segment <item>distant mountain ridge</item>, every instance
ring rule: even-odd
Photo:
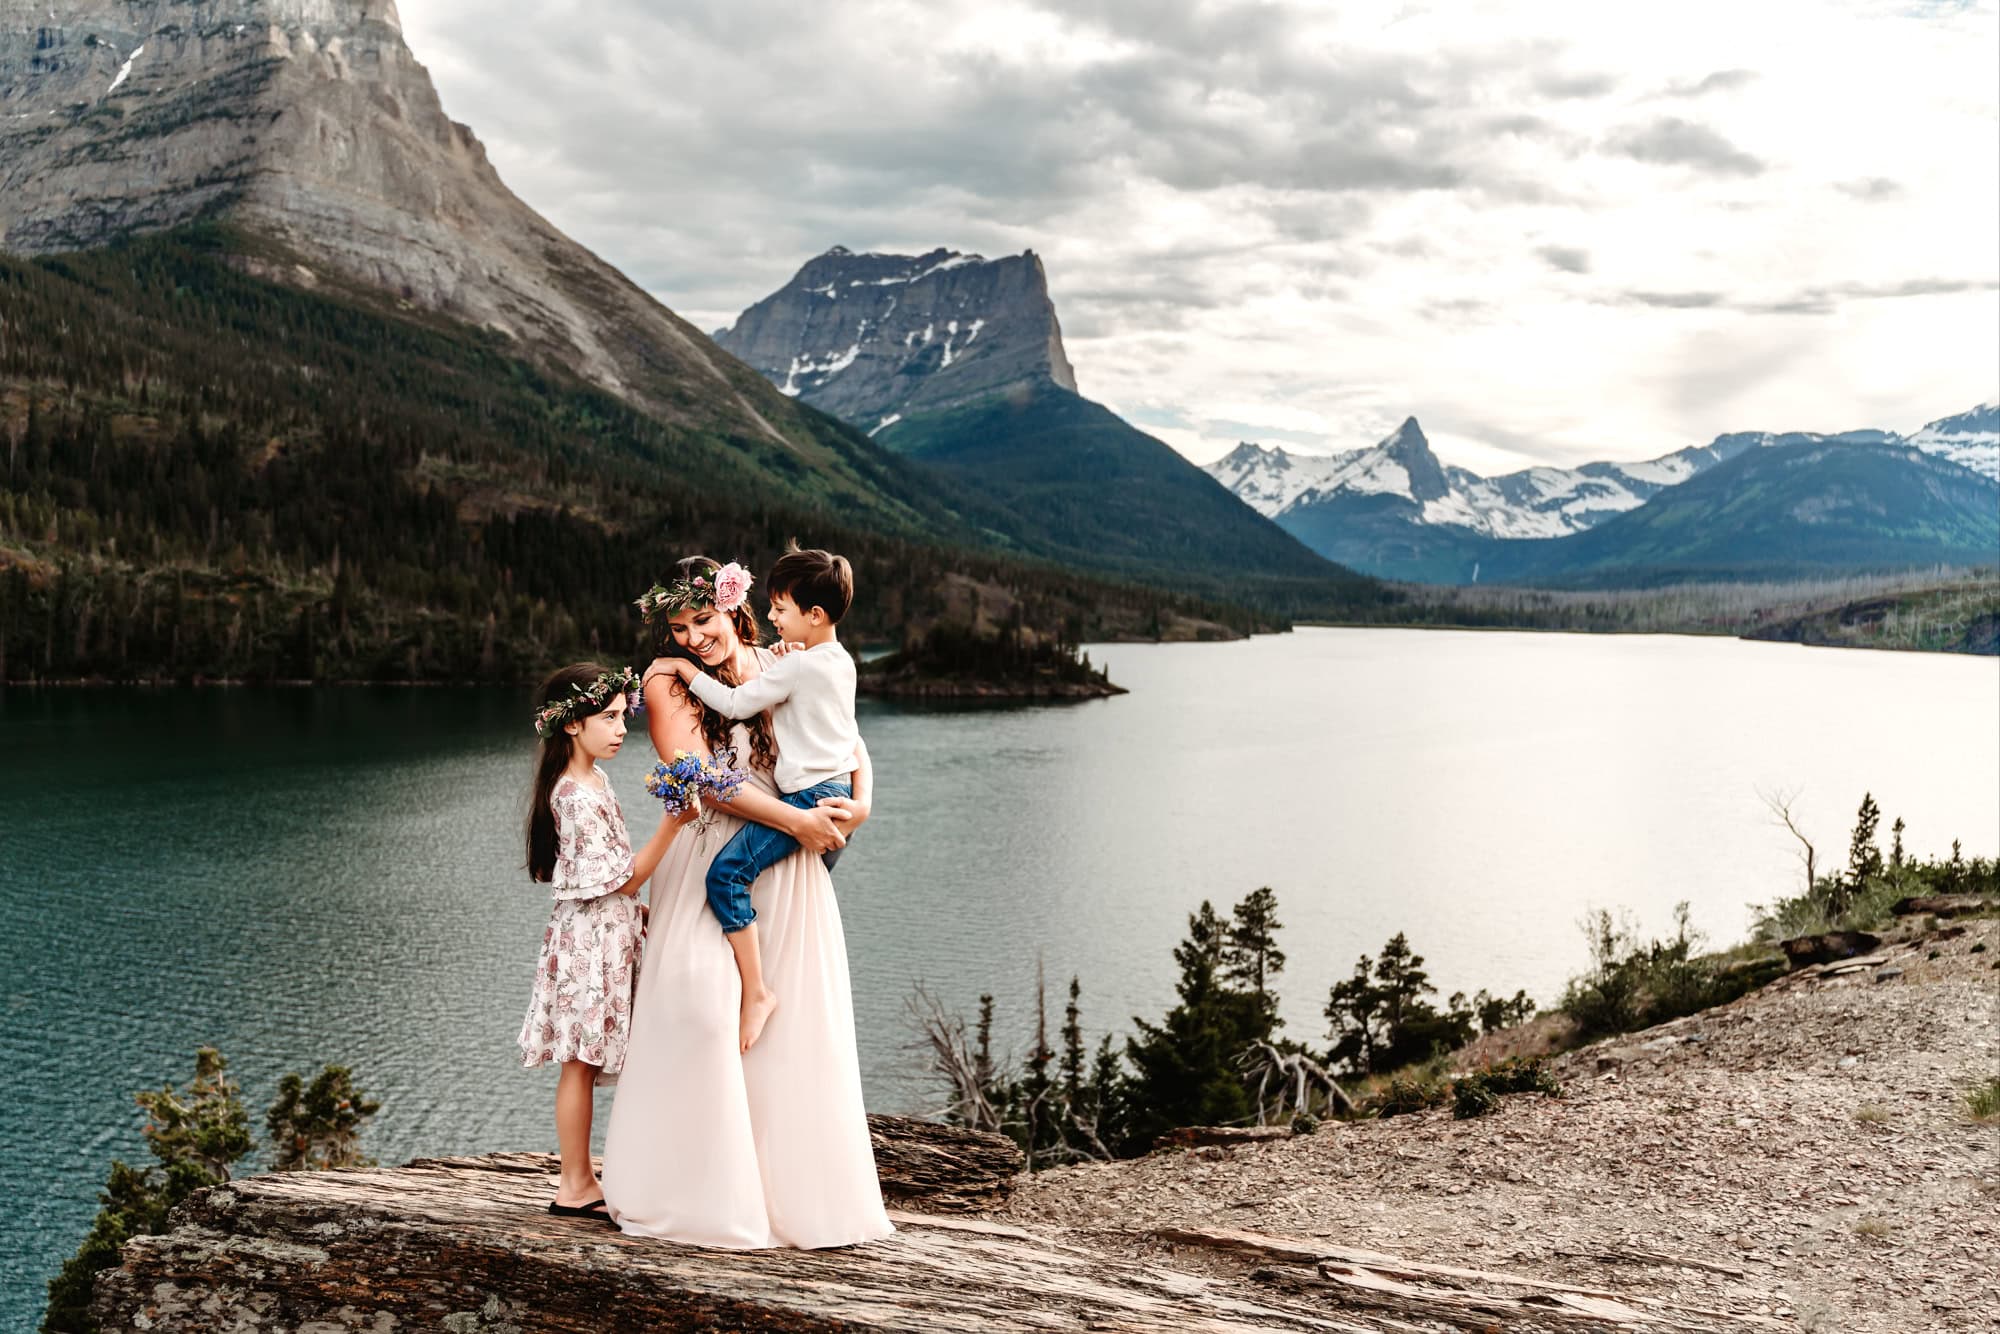
[[[1340,493],[1400,495],[1419,506],[1422,522],[1458,526],[1486,536],[1505,538],[1549,538],[1585,529],[1602,518],[1632,508],[1660,490],[1731,456],[1747,442],[1726,437],[1711,446],[1690,448],[1653,460],[1631,464],[1594,463],[1571,469],[1538,467],[1490,478],[1438,461],[1415,418],[1410,418],[1375,447],[1326,456],[1307,455],[1246,443],[1207,466],[1207,471],[1262,513],[1275,517],[1292,508],[1319,504]]]
[[[1491,478],[1439,462],[1414,417],[1374,447],[1331,455],[1308,455],[1246,443],[1205,467],[1209,474],[1327,557],[1377,575],[1445,583],[1493,577],[1501,570],[1553,569],[1553,564],[1531,562],[1507,548],[1578,535],[1644,506],[1676,487],[1752,450],[1818,445],[1875,448],[1909,447],[1992,479],[2000,479],[2000,411],[1986,406],[1934,422],[1908,437],[1867,429],[1837,434],[1738,432],[1647,461],[1590,463],[1573,468],[1535,467]]]
[[[785,286],[748,308],[731,327],[714,332],[716,343],[752,366],[783,391],[872,433],[915,414],[949,408],[1017,384],[1047,382],[1071,391],[1077,389],[1040,259],[1031,251],[995,260],[941,248],[919,256],[853,252],[837,245],[806,263]]]
[[[1741,578],[1785,580],[1836,573],[2000,563],[2000,482],[1905,444],[1825,440],[1741,450],[1735,457],[1594,528],[1553,541],[1499,543],[1484,553],[1486,579],[1603,587]]]

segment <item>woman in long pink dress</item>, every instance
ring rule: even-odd
[[[753,777],[734,801],[681,832],[651,880],[649,924],[628,1049],[605,1141],[603,1187],[611,1214],[624,1232],[724,1249],[841,1246],[889,1236],[863,1105],[843,929],[821,851],[839,844],[868,814],[869,771],[863,755],[851,803],[801,812],[779,801],[771,778],[769,733],[759,720],[723,729],[662,670],[648,670],[644,691],[649,730],[660,755],[710,753],[725,735]],[[787,830],[802,849],[761,876],[751,888],[767,981],[781,1000],[756,1046],[738,1053],[740,981],[733,953],[706,901],[707,866],[745,817]],[[706,668],[738,684],[760,673],[773,658],[756,644],[757,627],[746,606],[727,613],[699,604],[673,613],[662,648],[694,655]],[[697,558],[682,563],[683,577],[715,563]]]

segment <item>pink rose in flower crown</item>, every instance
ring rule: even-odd
[[[754,581],[750,573],[739,564],[732,562],[719,568],[714,577],[714,606],[722,612],[732,612],[743,605],[749,589]]]

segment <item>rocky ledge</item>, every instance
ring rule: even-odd
[[[93,1312],[105,1330],[242,1331],[577,1331],[627,1330],[936,1331],[961,1334],[1082,1329],[1235,1334],[1278,1331],[1641,1330],[1733,1330],[1777,1325],[1546,1278],[1426,1263],[1324,1240],[1187,1226],[1069,1236],[966,1215],[1005,1202],[1021,1160],[1011,1144],[994,1136],[881,1116],[872,1119],[886,1195],[910,1207],[892,1211],[897,1235],[865,1246],[823,1251],[712,1251],[625,1236],[599,1223],[554,1219],[544,1211],[557,1165],[548,1155],[513,1153],[413,1161],[400,1169],[263,1175],[197,1194],[176,1212],[170,1232],[129,1243],[122,1266],[99,1277]]]
[[[1018,1178],[1019,1155],[1001,1138],[896,1118],[873,1118],[878,1165],[899,1231],[883,1242],[837,1251],[714,1252],[639,1239],[546,1215],[555,1161],[537,1154],[419,1161],[396,1170],[260,1176],[191,1198],[166,1235],[135,1240],[97,1286],[95,1313],[106,1329],[217,1331],[455,1330],[1120,1331],[1671,1331],[1832,1330],[1908,1334],[1990,1328],[2000,1291],[1991,1260],[2000,1239],[2000,1125],[1970,1119],[1964,1090],[1994,1074],[2000,921],[1930,912],[1869,944],[1853,940],[1730,1005],[1557,1058],[1567,1097],[1511,1099],[1488,1117],[1455,1122],[1447,1111],[1324,1126],[1304,1135],[1202,1134],[1138,1161],[1069,1167]]]

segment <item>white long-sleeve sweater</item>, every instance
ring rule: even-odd
[[[744,719],[771,708],[772,731],[778,754],[774,779],[781,790],[791,794],[852,772],[859,736],[855,717],[856,667],[852,658],[836,640],[779,656],[757,677],[734,689],[703,673],[694,674],[689,688],[704,704],[731,719]]]

